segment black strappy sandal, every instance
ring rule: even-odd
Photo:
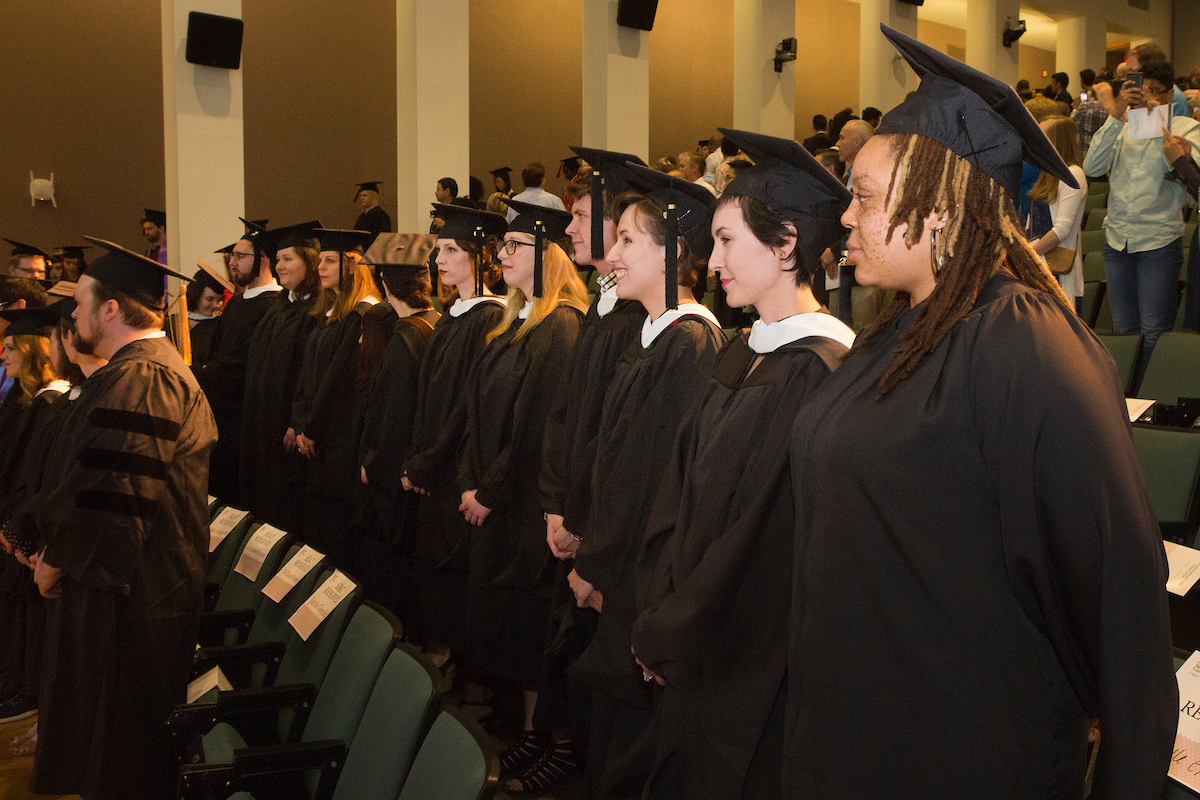
[[[520,788],[514,788],[506,783],[506,789],[511,793],[540,792],[557,785],[579,771],[579,765],[571,741],[556,742],[545,751],[543,757],[518,778],[512,778],[520,784]]]
[[[550,749],[550,736],[548,732],[542,731],[525,731],[519,741],[505,750],[500,756],[501,772],[501,779],[511,778],[524,775],[531,767],[539,762]]]

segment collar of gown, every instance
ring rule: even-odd
[[[243,298],[246,300],[252,299],[257,296],[267,292],[275,292],[282,291],[282,286],[276,280],[272,279],[269,283],[259,287],[249,288],[244,291]]]
[[[605,290],[601,292],[597,301],[597,312],[600,317],[604,317],[614,309],[618,299],[616,292],[615,283]]]
[[[503,306],[506,305],[505,298],[493,295],[481,295],[465,301],[461,298],[456,299],[447,312],[453,317],[458,317],[464,314],[472,308],[484,302],[496,302]]]
[[[749,336],[748,343],[751,350],[760,355],[772,352],[783,346],[807,337],[818,336],[830,339],[849,347],[854,343],[855,335],[851,329],[831,314],[820,312],[798,314],[769,324],[758,320],[753,323]]]
[[[532,310],[533,300],[527,300],[523,307],[522,307],[518,313],[518,318],[523,319],[527,319]]]
[[[641,344],[643,348],[649,348],[660,334],[666,330],[677,320],[686,315],[694,315],[702,317],[712,322],[717,328],[721,327],[719,322],[708,308],[698,303],[682,303],[677,309],[669,310],[655,320],[646,319],[643,324],[641,335]]]

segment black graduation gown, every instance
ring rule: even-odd
[[[411,548],[417,495],[403,491],[402,482],[404,456],[410,444],[421,364],[433,326],[437,320],[437,312],[430,309],[395,321],[393,333],[384,350],[368,397],[358,461],[366,473],[365,500],[355,519],[362,529],[356,532],[354,562],[356,572],[364,581],[369,596],[398,613],[404,610],[412,590]]]
[[[165,337],[130,342],[84,383],[79,398],[71,404],[58,441],[67,446],[37,519],[46,541],[44,561],[64,570],[61,598],[48,602],[45,661],[39,698],[39,738],[31,785],[34,793],[81,794],[86,798],[154,798],[173,782],[176,768],[164,723],[174,705],[183,701],[202,603],[208,540],[207,471],[217,432],[209,406],[189,368]]]
[[[1112,359],[1076,315],[1002,271],[988,283],[971,313],[886,397],[877,400],[877,383],[919,306],[852,356],[818,389],[792,432],[793,486],[798,514],[790,641],[784,795],[810,798],[937,797],[1076,799],[1082,795],[1089,718],[1100,718],[1102,738],[1092,798],[1159,798],[1172,751],[1177,715],[1162,542],[1129,433],[1126,408]]]
[[[366,394],[356,384],[363,316],[376,304],[362,301],[340,320],[329,320],[318,326],[309,337],[297,395],[304,393],[303,402],[293,404],[293,424],[297,435],[303,434],[314,442],[315,454],[307,464],[305,511],[303,539],[337,563],[347,564],[349,556],[347,528],[352,521],[355,501],[361,497],[358,450],[366,407]]]
[[[200,320],[190,328],[189,334],[191,355],[191,363],[197,370],[209,361],[213,352],[213,345],[220,316]]]
[[[479,672],[508,678],[528,689],[535,689],[541,674],[541,660],[548,625],[556,560],[552,558],[545,541],[545,522],[536,487],[541,469],[543,436],[561,374],[570,362],[583,313],[562,304],[520,339],[514,338],[524,320],[515,319],[507,331],[488,343],[471,373],[466,397],[467,435],[458,477],[464,490],[476,489],[476,500],[491,511],[482,526],[470,528],[468,655]]]
[[[10,453],[16,448],[15,439],[21,428],[20,420],[26,409],[20,402],[23,391],[18,380],[14,382],[0,406],[0,453]],[[6,496],[11,489],[0,472],[0,497]]]
[[[756,356],[743,332],[723,350],[701,400],[681,430],[661,486],[639,556],[637,579],[639,616],[632,630],[632,644],[642,662],[669,682],[656,699],[649,736],[638,747],[652,747],[654,767],[644,795],[651,798],[701,797],[763,799],[779,796],[783,714],[773,712],[784,685],[792,543],[795,529],[787,432],[812,391],[835,369],[847,347],[830,339],[813,337],[797,340],[764,355],[760,364],[747,376]],[[769,769],[768,781],[746,778],[755,758]]]
[[[211,356],[207,362],[196,370],[196,375],[211,406],[218,428],[219,440],[213,451],[210,469],[210,492],[228,504],[243,507],[245,500],[240,495],[239,484],[241,424],[250,340],[258,324],[283,293],[279,291],[266,291],[248,300],[241,294],[232,297],[217,320],[217,327],[213,337]]]
[[[355,223],[354,229],[372,232],[372,237],[376,237],[383,233],[392,232],[392,222],[390,217],[381,206],[376,206],[371,209],[360,214]]]
[[[468,545],[470,528],[458,509],[462,493],[457,475],[458,461],[466,428],[465,392],[470,371],[484,347],[486,334],[501,322],[505,307],[498,301],[482,301],[456,317],[447,312],[437,322],[422,359],[409,452],[402,468],[413,484],[431,493],[418,496],[413,550],[414,596],[409,599],[409,616],[420,633],[441,639],[459,652],[465,651]]]
[[[289,451],[284,448],[283,438],[292,421],[292,402],[303,364],[304,349],[310,335],[320,321],[311,314],[313,298],[289,300],[286,294],[278,298],[255,329],[248,347],[245,396],[242,417],[239,479],[241,496],[254,517],[291,532],[299,532],[302,515],[307,459],[294,449]]]
[[[659,334],[647,349],[638,337],[624,352],[607,392],[597,439],[589,524],[576,555],[575,571],[604,595],[596,632],[586,650],[570,668],[570,673],[593,687],[593,727],[588,764],[589,782],[602,797],[637,797],[646,773],[638,768],[617,779],[609,768],[630,748],[647,721],[653,696],[630,652],[630,632],[636,616],[635,562],[660,483],[668,464],[678,429],[708,384],[724,337],[709,321],[694,315],[684,315]]]

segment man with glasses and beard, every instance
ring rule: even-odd
[[[195,378],[163,332],[164,276],[178,273],[110,242],[91,240],[110,251],[96,261],[75,288],[76,348],[109,360],[88,378],[62,421],[55,458],[46,468],[45,490],[34,520],[45,547],[34,559],[34,577],[41,595],[48,597],[44,661],[39,698],[38,745],[30,784],[32,792],[130,800],[150,800],[172,790],[176,766],[164,722],[174,705],[184,701],[202,601],[208,538],[207,481],[209,454],[216,437],[212,414]]]
[[[240,432],[249,345],[254,329],[271,307],[284,293],[275,277],[274,266],[276,255],[275,245],[262,227],[249,222],[247,232],[233,247],[229,260],[230,279],[241,291],[229,300],[218,320],[207,363],[200,367],[192,365],[212,408],[220,436],[210,462],[210,492],[228,504],[241,505],[245,502],[239,496]]]

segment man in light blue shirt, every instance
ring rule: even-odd
[[[1142,64],[1143,90],[1127,82],[1115,100],[1114,113],[1094,135],[1082,168],[1088,177],[1100,177],[1110,172],[1110,192],[1104,225],[1106,242],[1104,255],[1107,289],[1115,333],[1144,333],[1140,373],[1145,367],[1158,337],[1173,325],[1177,296],[1177,285],[1183,257],[1181,242],[1183,231],[1181,208],[1186,192],[1181,184],[1166,177],[1171,168],[1163,151],[1162,137],[1131,141],[1125,122],[1128,110],[1142,106],[1171,104],[1173,93],[1173,66],[1167,61],[1155,61]],[[1189,140],[1194,148],[1200,149],[1200,124],[1188,117],[1172,117],[1171,132]],[[1134,378],[1135,389],[1140,381],[1140,374]]]

